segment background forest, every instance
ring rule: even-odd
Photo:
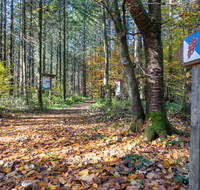
[[[45,0],[41,2],[33,0],[27,1],[23,0],[19,1],[12,0],[10,1],[2,0],[0,7],[1,12],[0,31],[1,64],[0,83],[1,105],[10,99],[18,99],[27,105],[31,105],[37,91],[42,91],[38,85],[41,73],[55,74],[56,78],[53,81],[53,91],[52,96],[62,96],[63,100],[70,96],[75,95],[95,97],[99,97],[103,98],[105,95],[104,81],[105,73],[105,61],[107,58],[108,70],[108,83],[111,87],[112,97],[114,94],[114,80],[119,79],[126,81],[122,66],[120,62],[118,42],[116,36],[113,22],[111,18],[99,1],[80,0],[66,1],[51,1]],[[189,10],[189,1],[174,1],[170,0],[162,2],[162,37],[164,64],[165,100],[176,102],[185,104],[190,96],[191,86],[191,74],[190,70],[182,67],[176,59],[174,55],[183,39],[193,27],[193,15]],[[136,76],[140,93],[140,97],[144,102],[146,99],[146,79],[145,72],[146,68],[144,44],[143,39],[126,8],[126,12],[125,16],[127,31],[127,42],[132,63],[137,62],[141,65],[136,67]],[[38,105],[42,106],[42,101],[40,96]],[[119,1],[119,8],[121,9],[123,1]],[[39,16],[40,9],[42,14],[41,22]],[[125,97],[128,97],[126,89]],[[149,5],[144,1],[144,5]],[[108,50],[104,49],[106,45]],[[38,30],[40,34],[38,38]]]

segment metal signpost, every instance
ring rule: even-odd
[[[51,93],[52,79],[57,75],[49,74],[42,73],[42,89],[45,90],[49,90],[49,102],[51,102]]]
[[[189,189],[192,190],[200,190],[200,32],[197,32],[184,39],[183,43],[179,48],[176,54],[177,59],[181,62],[183,66],[192,66],[192,85],[191,106],[191,119],[190,140],[190,152],[189,173]],[[181,49],[182,51],[182,60],[181,57]]]

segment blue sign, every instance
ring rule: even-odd
[[[185,39],[183,45],[183,62],[185,63],[199,59],[200,59],[200,32],[198,32],[186,38]]]

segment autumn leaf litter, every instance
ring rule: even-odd
[[[87,116],[77,110],[77,113],[73,112],[69,112],[65,110],[39,114],[24,114],[17,117],[5,119],[5,125],[0,127],[1,134],[0,141],[0,189],[38,189],[42,190],[49,189],[70,189],[74,190],[85,189],[115,190],[120,189],[124,189],[129,190],[134,189],[173,190],[177,189],[179,190],[188,189],[189,137],[173,135],[166,138],[168,139],[158,139],[152,142],[146,142],[142,137],[143,134],[135,134],[129,131],[130,120],[125,117],[119,118],[115,117],[107,118],[101,117],[97,114],[93,113]],[[189,130],[188,127],[180,125],[180,117],[173,115],[170,118],[174,126],[183,130]]]

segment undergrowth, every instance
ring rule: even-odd
[[[18,97],[14,97],[2,96],[0,100],[0,109],[2,109],[15,112],[15,111],[24,110],[41,110],[41,109],[38,105],[38,97],[36,93],[33,93],[29,95],[28,100],[28,105],[25,104],[25,100],[23,96]],[[52,93],[51,104],[49,101],[49,92],[47,91],[45,91],[42,96],[43,104],[43,110],[46,109],[61,109],[78,104],[85,102],[88,99],[86,98],[81,96],[77,96],[73,95],[68,97],[67,96],[65,102],[63,99],[62,94]]]

